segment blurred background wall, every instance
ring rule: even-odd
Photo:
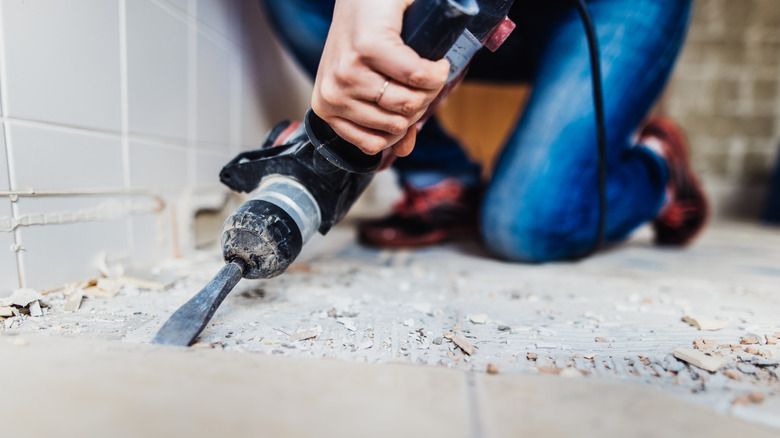
[[[308,105],[311,85],[275,42],[256,0],[0,0],[0,241],[0,295],[19,287],[50,288],[96,275],[100,260],[110,259],[138,265],[187,254],[209,241],[195,231],[201,221],[217,228],[232,200],[218,182],[218,170],[239,151],[255,147],[272,124],[284,119],[299,119]],[[719,217],[756,218],[780,140],[780,0],[699,0],[687,45],[670,86],[657,109],[678,119],[692,142],[694,160],[714,198]],[[484,84],[466,84],[441,110],[444,119],[478,159],[489,161],[511,121],[521,109],[527,90],[523,87],[498,88]],[[472,112],[463,112],[462,98],[471,101]]]

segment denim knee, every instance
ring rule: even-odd
[[[574,258],[588,249],[595,235],[591,237],[589,231],[591,219],[587,211],[577,211],[564,201],[565,197],[552,197],[548,198],[534,197],[517,202],[502,202],[498,199],[492,199],[489,192],[481,212],[481,236],[488,250],[495,256],[512,261],[537,263]]]

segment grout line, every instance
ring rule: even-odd
[[[205,22],[201,22],[197,20],[197,9],[193,7],[191,13],[189,6],[187,11],[183,11],[166,0],[150,0],[150,1],[185,23],[190,23],[191,18],[195,19],[195,23],[198,33],[202,35],[224,50],[230,50],[232,46],[238,45],[239,42],[212,26]],[[239,2],[227,2],[227,4],[233,6],[238,5]]]
[[[466,371],[465,375],[467,391],[468,405],[468,409],[470,413],[471,425],[470,438],[485,438],[484,421],[479,400],[479,396],[477,392],[477,382],[475,374],[473,371]]]
[[[127,5],[126,0],[119,0],[119,39],[120,69],[121,143],[123,166],[123,180],[125,189],[130,189],[132,185],[130,169],[129,134],[129,115],[128,64],[127,25]],[[135,250],[133,228],[133,218],[128,216],[125,220],[126,232],[126,242],[128,253],[130,254],[131,260],[135,258]],[[126,206],[131,203],[126,200]]]
[[[188,55],[187,60],[188,64],[187,68],[188,74],[187,97],[188,101],[187,124],[187,161],[188,181],[191,186],[196,183],[196,162],[198,102],[197,83],[197,4],[196,0],[188,0]]]
[[[229,152],[231,156],[237,155],[241,151],[242,121],[242,89],[243,85],[242,76],[242,52],[237,46],[232,48],[229,52],[230,60],[229,83],[230,87],[229,124]],[[243,24],[240,18],[240,3],[233,6],[232,13],[232,19],[239,28],[236,30],[238,35],[243,35]]]
[[[4,117],[0,117],[5,145],[7,176],[9,189],[14,190],[15,170],[11,142],[11,138],[5,116],[8,108],[7,95],[7,87],[6,80],[7,76],[6,63],[5,36],[4,27],[0,25],[0,113]],[[26,284],[24,265],[24,259],[22,243],[21,230],[16,229],[13,233],[14,237],[14,246],[13,250],[15,253],[18,284],[20,288],[24,288]],[[12,197],[10,203],[12,216],[15,220],[19,215],[17,202]],[[0,3],[0,24],[3,23],[4,15],[1,0]]]
[[[82,135],[86,135],[104,138],[115,139],[121,139],[122,135],[122,131],[113,131],[101,130],[72,125],[60,124],[54,122],[42,121],[12,117],[4,117],[0,116],[0,121],[26,127],[59,131]],[[129,141],[138,141],[151,143],[163,146],[186,148],[188,143],[188,139],[179,139],[175,138],[141,134],[134,134],[128,132],[127,136]],[[202,141],[201,144],[207,146],[214,146],[225,147],[226,143],[218,143],[206,141]]]

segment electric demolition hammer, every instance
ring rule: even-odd
[[[325,234],[342,219],[371,181],[382,160],[382,154],[367,155],[354,145],[340,138],[326,122],[309,109],[301,123],[284,122],[273,128],[259,150],[242,153],[228,163],[220,173],[220,180],[234,191],[251,193],[251,197],[228,218],[223,226],[221,240],[226,265],[206,287],[174,313],[155,336],[153,343],[186,346],[192,344],[211,318],[222,301],[242,277],[253,279],[274,277],[284,272],[299,254],[303,246],[316,231]],[[401,38],[422,57],[432,60],[447,58],[451,66],[447,83],[422,120],[426,120],[435,106],[464,77],[468,65],[475,53],[484,46],[495,51],[515,27],[507,16],[513,0],[417,0],[405,10]]]

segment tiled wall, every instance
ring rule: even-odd
[[[192,206],[204,204],[199,196],[225,190],[218,183],[218,170],[239,151],[255,147],[272,124],[286,118],[300,118],[309,102],[309,84],[274,41],[257,0],[0,0],[0,183],[0,226],[30,221],[47,225],[17,226],[12,232],[0,231],[0,297],[18,287],[50,288],[96,275],[100,257],[124,258],[127,263],[142,264],[192,250]],[[30,190],[45,196],[13,196]],[[155,209],[158,197],[166,201],[163,210]]]

